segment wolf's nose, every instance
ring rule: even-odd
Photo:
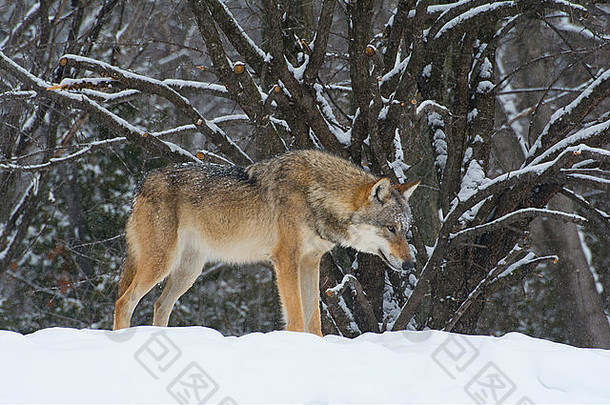
[[[402,264],[402,269],[407,271],[410,270],[414,269],[415,266],[413,262],[411,261],[404,261]]]

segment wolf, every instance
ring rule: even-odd
[[[166,277],[168,281],[154,307],[153,325],[167,326],[172,309],[177,299],[191,287],[207,262],[221,262],[239,264],[267,261],[273,263],[287,330],[310,332],[322,336],[319,303],[319,265],[321,257],[336,245],[353,248],[359,251],[378,255],[390,268],[398,271],[413,268],[413,259],[406,236],[412,221],[407,202],[420,181],[392,185],[388,178],[379,178],[346,160],[319,150],[288,151],[276,157],[244,167],[194,163],[170,166],[151,172],[139,187],[126,228],[128,250],[119,281],[119,296],[115,305],[114,330],[129,327],[132,314],[140,299]]]

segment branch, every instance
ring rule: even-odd
[[[54,157],[43,163],[27,165],[22,165],[9,162],[4,162],[0,161],[0,169],[22,171],[35,171],[48,170],[53,166],[61,163],[65,163],[71,160],[78,158],[96,148],[102,146],[106,146],[110,144],[123,142],[127,140],[124,136],[114,138],[91,142],[77,151],[67,155],[59,157]]]
[[[440,30],[449,22],[462,15],[467,15],[472,14],[472,10],[490,2],[487,0],[472,0],[467,2],[460,2],[454,3],[454,6],[447,9],[441,13],[431,26],[427,35],[430,38],[435,38]]]
[[[400,44],[405,28],[411,26],[406,24],[410,9],[414,7],[415,3],[415,0],[400,0],[397,6],[395,14],[390,17],[390,21],[386,25],[386,30],[390,30],[386,44],[386,49],[384,53],[384,75],[394,68],[396,61]]]
[[[554,158],[566,148],[586,141],[590,142],[594,140],[596,145],[603,145],[610,141],[610,119],[603,122],[588,126],[577,131],[571,135],[562,139],[534,158],[532,153],[530,155],[529,164],[527,161],[522,165],[536,165],[546,160]],[[604,150],[599,149],[596,158],[604,160]],[[530,153],[534,150],[534,146],[530,151]]]
[[[167,99],[188,117],[192,122],[196,124],[200,132],[213,142],[222,152],[234,159],[236,164],[248,164],[252,162],[248,155],[231,139],[219,128],[207,120],[191,105],[190,101],[181,95],[162,81],[121,69],[100,61],[93,59],[76,55],[66,54],[60,60],[60,64],[67,66],[71,66],[82,67],[99,73],[102,75],[108,75],[129,87],[137,89],[150,94],[157,94]]]
[[[351,288],[354,294],[354,297],[363,311],[366,326],[378,325],[378,323],[373,310],[359,281],[354,275],[346,274],[343,278],[340,284],[333,288],[325,290],[327,297],[337,297],[345,292],[347,288]]]
[[[315,94],[311,87],[300,82],[295,75],[298,70],[288,63],[284,54],[283,34],[281,25],[282,21],[276,2],[272,0],[263,0],[263,7],[269,29],[268,34],[270,52],[272,56],[271,64],[273,73],[278,77],[278,85],[284,90],[286,94],[294,103],[291,107],[295,117],[303,117],[306,123],[313,131],[322,144],[321,146],[338,154],[342,154],[345,149],[330,129],[319,108],[315,103]],[[309,139],[301,139],[302,143],[312,143]]]
[[[570,174],[565,176],[565,182],[578,185],[587,185],[593,188],[610,192],[610,180],[588,175],[578,174]]]
[[[413,317],[425,294],[424,286],[435,277],[440,264],[445,257],[449,243],[449,237],[453,228],[459,223],[459,219],[464,213],[489,197],[504,190],[514,186],[519,183],[538,183],[553,182],[560,169],[571,164],[575,161],[589,158],[593,154],[606,155],[610,156],[610,152],[605,151],[583,145],[568,147],[552,161],[531,166],[501,175],[479,186],[478,190],[462,201],[456,198],[452,203],[452,207],[443,221],[434,248],[422,270],[420,277],[411,296],[404,306],[392,329],[399,330],[404,329]]]
[[[40,3],[36,3],[31,7],[20,22],[12,29],[10,34],[0,44],[0,49],[7,49],[15,40],[21,36],[26,29],[32,25],[39,16],[40,10]]]
[[[571,190],[564,187],[560,192],[561,193],[569,198],[583,208],[586,216],[594,222],[610,231],[610,214],[607,213],[596,208],[588,201],[585,198]]]
[[[256,44],[247,34],[234,17],[226,5],[221,0],[204,0],[202,1],[191,1],[192,8],[197,7],[200,11],[204,1],[210,10],[214,19],[225,34],[238,53],[244,57],[247,64],[251,66],[261,77],[268,68],[267,60],[269,56],[262,50]]]
[[[0,102],[1,102],[5,100],[17,100],[30,99],[36,97],[36,92],[32,91],[19,91],[15,90],[13,91],[9,91],[1,93],[0,94]]]
[[[233,22],[229,25],[234,29],[243,31],[237,24],[224,5],[220,5],[213,1],[204,2],[192,0],[190,4],[192,10],[195,15],[200,32],[205,42],[208,53],[215,67],[217,76],[226,88],[234,101],[236,101],[254,124],[258,132],[257,142],[268,146],[270,154],[276,153],[285,149],[276,131],[269,121],[269,116],[266,112],[261,92],[243,63],[239,62],[231,64],[228,58],[219,33],[216,28],[214,18],[225,18]],[[241,49],[246,54],[241,54],[247,59],[252,56],[247,52],[255,52],[251,47],[256,45],[246,36],[237,36],[251,46],[248,47],[240,42],[237,46],[242,45],[248,49]],[[217,11],[220,15],[216,15],[215,9],[208,8],[207,2],[211,6],[219,7]],[[239,35],[235,32],[230,33],[225,32],[228,36]],[[263,73],[268,69],[265,65]]]
[[[516,1],[504,1],[490,2],[477,0],[466,2],[467,6],[463,9],[459,7],[452,8],[447,15],[453,17],[442,26],[429,34],[429,45],[436,49],[445,49],[446,43],[452,38],[458,38],[464,33],[470,30],[478,29],[482,26],[486,25],[493,24],[502,19],[513,15],[517,13],[523,14],[529,11],[543,11],[547,8],[564,11],[573,15],[581,17],[587,13],[586,8],[576,4],[561,0],[541,0],[524,2]],[[445,17],[441,16],[442,23],[446,21]]]
[[[209,83],[196,81],[177,79],[166,79],[162,81],[175,90],[189,90],[206,94],[210,94],[216,96],[226,98],[229,96],[229,93],[225,86],[213,83]]]
[[[46,90],[52,85],[31,74],[13,61],[0,51],[0,68],[8,72],[22,82],[26,87],[31,88],[41,97],[51,100],[63,106],[67,106],[88,112],[97,119],[100,124],[121,135],[131,142],[140,146],[154,154],[175,162],[186,162],[196,160],[194,156],[185,150],[173,144],[162,141],[154,137],[148,137],[147,133],[129,123],[120,117],[101,106],[84,95],[78,95],[67,92],[58,92]]]
[[[348,32],[349,38],[348,46],[349,60],[349,72],[353,94],[353,103],[355,112],[352,127],[352,134],[351,151],[352,159],[357,162],[361,161],[361,155],[362,143],[369,135],[371,128],[369,128],[370,106],[373,95],[371,89],[371,78],[369,72],[369,60],[365,51],[370,40],[372,16],[374,8],[371,1],[365,2],[348,2],[348,8],[349,12],[348,16],[349,20]]]
[[[556,111],[551,118],[533,145],[525,162],[524,165],[537,160],[538,155],[547,154],[551,145],[562,139],[573,129],[580,124],[591,110],[604,99],[610,95],[610,68],[604,72],[585,89],[581,93],[578,97],[566,106]],[[607,131],[610,120],[598,125],[606,125],[601,131]],[[581,133],[588,129],[583,129],[576,133]]]
[[[530,252],[516,260],[524,252],[516,245],[508,255],[499,262],[497,266],[493,268],[485,278],[479,282],[479,283],[464,301],[443,329],[445,331],[451,331],[466,312],[471,305],[483,291],[487,287],[502,278],[506,277],[511,274],[520,267],[531,266],[549,260],[555,262],[558,256],[535,257],[535,254]]]
[[[581,225],[587,222],[586,219],[578,215],[553,210],[536,208],[525,208],[507,214],[490,222],[480,225],[462,230],[456,233],[450,235],[451,247],[455,247],[459,244],[466,240],[495,230],[504,228],[513,223],[526,219],[538,217],[544,217],[567,222],[572,222]]]
[[[324,0],[318,21],[318,25],[317,30],[313,44],[313,50],[308,63],[305,69],[304,76],[304,82],[313,84],[324,61],[331,27],[333,19],[336,0]]]

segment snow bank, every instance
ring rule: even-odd
[[[201,327],[175,328],[140,327],[118,332],[53,328],[26,335],[5,331],[0,332],[0,402],[19,403],[250,403],[417,403],[426,402],[459,403],[586,403],[610,401],[610,385],[607,380],[610,367],[610,351],[575,348],[513,333],[500,338],[459,335],[441,332],[390,332],[382,334],[367,334],[351,340],[334,336],[322,338],[309,334],[285,332],[255,333],[239,337],[225,337],[213,330]]]

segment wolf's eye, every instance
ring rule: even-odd
[[[396,232],[396,228],[394,226],[390,225],[389,226],[388,224],[387,229],[390,233],[395,234]]]

